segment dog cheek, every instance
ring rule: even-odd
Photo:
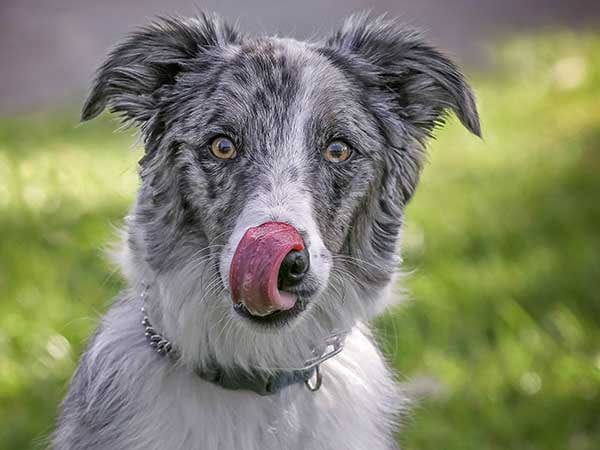
[[[349,173],[339,173],[334,177],[329,177],[319,184],[324,187],[314,193],[317,221],[327,247],[334,253],[340,252],[348,236],[358,217],[368,207],[370,191],[371,167],[363,166],[362,173],[355,172]]]
[[[209,241],[216,245],[224,244],[229,236],[227,230],[232,230],[236,219],[240,213],[246,197],[244,186],[239,186],[237,173],[230,168],[223,168],[221,164],[210,161],[200,161],[192,171],[183,171],[182,176],[187,179],[188,187],[185,194],[193,205],[197,226],[204,228]]]

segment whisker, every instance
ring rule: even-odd
[[[348,255],[332,255],[332,260],[337,260],[343,262],[349,263],[358,266],[362,265],[370,267],[376,270],[380,269],[379,267],[368,261],[355,257]]]

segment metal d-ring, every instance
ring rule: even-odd
[[[320,389],[322,382],[322,376],[320,370],[320,365],[315,366],[316,370],[315,375],[316,377],[314,386],[310,384],[310,379],[305,380],[305,384],[309,391],[314,392],[318,391]]]

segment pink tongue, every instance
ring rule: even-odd
[[[277,285],[280,266],[284,258],[290,251],[304,249],[303,241],[297,230],[289,224],[280,222],[267,222],[247,230],[238,245],[231,263],[229,281],[234,304],[243,303],[250,312],[257,315],[265,315],[277,310],[287,310],[293,308],[297,298],[291,294],[279,291]]]

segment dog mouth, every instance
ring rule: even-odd
[[[309,298],[316,293],[312,290],[302,289],[300,285],[309,267],[309,258],[302,238],[297,230],[291,224],[280,222],[266,222],[258,226],[248,228],[238,244],[230,265],[229,284],[234,311],[243,317],[261,325],[283,325],[305,311]]]
[[[243,303],[234,304],[233,309],[238,315],[258,325],[266,327],[281,327],[287,324],[296,318],[305,311],[309,303],[308,299],[304,297],[298,297],[298,298],[292,307],[286,310],[277,310],[265,315],[253,315]]]

